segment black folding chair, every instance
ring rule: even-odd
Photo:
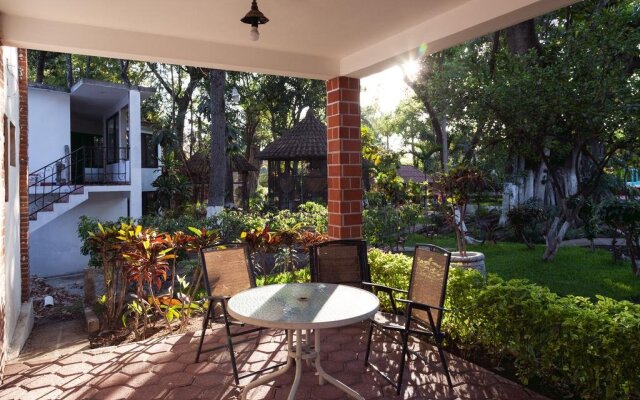
[[[205,288],[207,293],[208,307],[206,314],[203,320],[202,332],[196,356],[195,363],[199,362],[201,353],[209,352],[227,348],[229,352],[236,384],[241,379],[267,371],[285,364],[281,363],[239,376],[233,345],[249,339],[234,342],[234,338],[260,331],[264,328],[250,326],[246,329],[237,330],[230,327],[235,326],[245,328],[245,324],[232,318],[227,312],[227,302],[229,298],[238,293],[256,286],[252,265],[247,244],[224,244],[201,250],[201,257],[204,275]],[[227,339],[226,344],[203,350],[202,348],[207,327],[211,327],[211,322],[224,323]]]
[[[410,337],[433,337],[449,386],[453,386],[446,357],[442,348],[442,342],[445,335],[441,329],[442,317],[444,310],[444,305],[451,253],[444,249],[433,245],[417,245],[415,250],[409,287],[408,291],[388,287],[371,283],[365,283],[365,287],[370,287],[375,293],[382,292],[387,294],[391,302],[392,312],[378,312],[371,321],[367,348],[364,365],[370,367],[377,372],[395,388],[399,395],[401,391],[404,369],[407,357],[410,352],[426,362],[429,362],[418,353],[409,350],[408,344]],[[387,337],[395,341],[394,333],[400,333],[402,349],[397,380],[394,380],[369,361],[374,328]],[[408,299],[395,298],[395,293],[404,293]],[[405,306],[402,312],[398,306],[398,302]]]
[[[366,241],[362,240],[332,240],[312,245],[309,250],[311,277],[312,282],[343,284],[358,287],[362,287],[362,282],[370,282],[370,273],[367,258],[367,248]]]

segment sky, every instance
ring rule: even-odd
[[[403,68],[412,74],[416,74],[418,66],[417,62],[413,61],[402,65],[397,65],[378,73],[361,79],[361,105],[363,108],[373,104],[377,101],[379,103],[381,111],[385,113],[392,112],[403,98],[413,95],[413,91],[405,84],[403,76]]]
[[[407,86],[404,80],[403,73],[403,69],[409,73],[415,75],[418,69],[418,63],[414,61],[401,65],[397,65],[373,75],[361,79],[361,98],[360,98],[362,109],[378,102],[381,113],[391,113],[396,109],[401,100],[414,94],[412,89]],[[405,150],[403,141],[400,136],[394,135],[390,137],[389,144],[390,149],[394,151],[400,151]]]

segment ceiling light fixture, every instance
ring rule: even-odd
[[[250,36],[251,40],[256,41],[258,40],[260,35],[258,29],[258,25],[265,24],[270,20],[258,9],[257,0],[252,1],[251,9],[241,20],[241,22],[251,25]]]

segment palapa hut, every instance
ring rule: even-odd
[[[269,144],[256,157],[268,161],[268,195],[271,203],[280,209],[294,209],[299,205],[308,201],[327,203],[327,148],[326,125],[317,119],[313,111],[309,110],[305,118],[285,133],[278,139]]]

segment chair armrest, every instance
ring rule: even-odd
[[[372,289],[376,295],[379,290],[387,294],[389,298],[394,314],[398,314],[397,304],[396,303],[396,299],[393,293],[401,293],[408,294],[408,291],[403,290],[389,287],[384,285],[376,284],[369,282],[362,282],[363,287],[367,287]]]
[[[408,294],[408,291],[387,286],[379,284],[377,284],[369,282],[362,282],[362,285],[366,287],[370,287],[375,289],[378,290],[386,292],[392,292],[390,293],[396,292],[401,293]]]
[[[397,299],[398,301],[407,305],[406,320],[406,329],[409,330],[411,329],[411,322],[414,318],[412,314],[414,309],[422,310],[427,312],[428,321],[431,327],[433,334],[441,337],[441,333],[439,328],[439,324],[437,327],[431,312],[431,310],[434,310],[442,312],[449,311],[446,309],[438,306],[434,306],[410,300],[401,299]]]
[[[429,311],[431,309],[444,312],[447,311],[451,311],[448,309],[436,306],[433,306],[411,300],[403,299],[397,299],[398,302],[404,303],[411,306],[413,308],[425,311]]]

